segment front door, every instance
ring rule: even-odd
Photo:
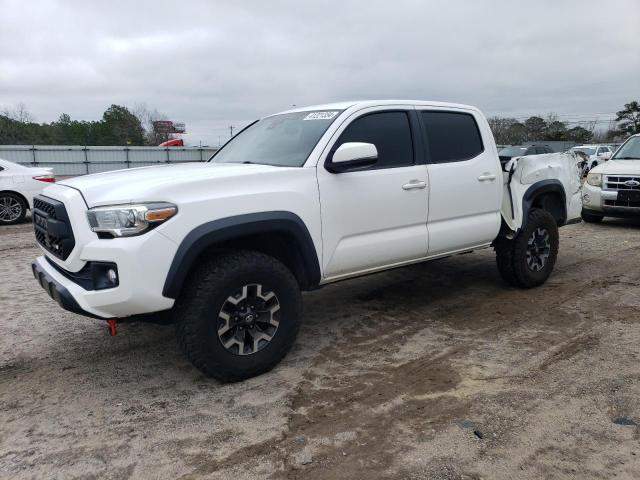
[[[323,258],[324,279],[335,279],[425,257],[427,253],[428,241],[426,224],[428,213],[428,182],[427,169],[416,154],[417,146],[413,139],[418,132],[412,132],[411,124],[418,125],[415,117],[411,118],[412,110],[390,110],[386,107],[370,109],[353,115],[337,133],[338,140],[334,143],[327,158],[329,162],[333,151],[342,144],[348,142],[363,142],[375,144],[378,152],[378,159],[376,164],[367,168],[334,174],[327,171],[322,161],[317,165],[322,217]]]

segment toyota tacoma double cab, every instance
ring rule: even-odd
[[[511,159],[502,166],[489,125],[478,108],[456,104],[420,101],[361,101],[294,109],[256,120],[225,144],[207,163],[173,164],[103,173],[59,181],[34,200],[34,230],[43,254],[31,264],[38,283],[65,309],[83,315],[107,320],[169,310],[176,325],[178,344],[192,363],[204,373],[223,381],[235,381],[260,374],[274,367],[292,346],[302,318],[302,292],[362,275],[493,246],[500,274],[511,285],[527,288],[542,284],[552,272],[558,250],[558,227],[580,220],[581,204],[579,172],[573,155],[553,154]]]

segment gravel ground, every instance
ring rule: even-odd
[[[372,478],[441,479],[640,478],[640,317],[640,222],[609,220],[599,225],[580,224],[561,229],[561,251],[554,275],[543,287],[526,291],[506,287],[498,277],[492,251],[486,250],[342,283],[305,295],[305,318],[297,345],[273,372],[238,384],[224,385],[203,377],[177,351],[172,327],[141,323],[121,324],[118,337],[108,337],[104,323],[61,311],[32,278],[29,264],[38,253],[29,224],[0,228],[0,478],[70,478],[355,479]]]

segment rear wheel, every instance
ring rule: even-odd
[[[235,252],[220,255],[204,262],[192,275],[176,305],[175,311],[178,344],[192,363],[204,373],[222,381],[236,381],[258,375],[272,369],[286,354],[295,340],[302,315],[302,302],[299,287],[292,273],[281,263],[272,257],[256,252]]]
[[[582,210],[581,215],[582,219],[586,222],[591,223],[598,223],[602,221],[603,219],[603,215],[601,215],[589,213],[584,210]]]
[[[22,197],[16,194],[9,192],[0,193],[0,225],[10,225],[23,222],[28,208],[26,203]]]
[[[553,270],[557,256],[559,245],[559,238],[557,225],[554,218],[549,212],[539,209],[532,209],[525,225],[513,240],[499,239],[496,243],[497,262],[499,271],[504,280],[512,285],[523,288],[531,288],[543,284],[550,275]]]

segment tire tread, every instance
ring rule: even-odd
[[[295,341],[300,322],[300,314],[290,325],[286,334],[285,341],[276,351],[272,351],[269,361],[255,368],[240,369],[236,367],[231,368],[224,362],[209,353],[201,334],[203,315],[207,315],[207,301],[215,288],[223,288],[228,275],[232,272],[248,268],[267,270],[285,278],[290,287],[297,290],[298,304],[295,309],[301,313],[301,299],[297,283],[293,275],[281,262],[270,256],[255,251],[235,251],[208,258],[192,272],[174,309],[177,343],[190,362],[206,375],[224,382],[233,382],[261,374],[273,368],[287,353]]]

